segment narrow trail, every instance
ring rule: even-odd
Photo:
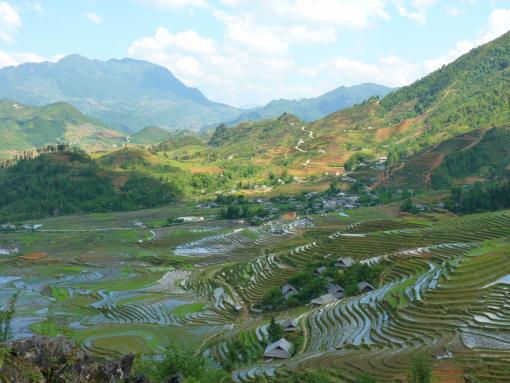
[[[298,143],[297,144],[294,148],[299,151],[303,153],[307,152],[307,151],[299,147],[306,142],[302,139],[299,139]],[[302,125],[301,129],[303,132],[308,133],[309,138],[311,139],[315,139],[314,132],[310,130],[305,130],[307,129],[303,126]],[[309,162],[310,161],[306,161],[308,162],[304,165],[307,166]]]
[[[303,125],[301,128],[302,131],[307,133],[309,134],[309,138],[314,139],[315,139],[314,132],[310,130],[306,130],[306,129]]]
[[[301,146],[304,142],[304,140],[300,139],[299,140],[297,144],[294,148],[299,151],[303,153],[308,152],[305,150],[300,148],[300,144]]]

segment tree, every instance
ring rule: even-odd
[[[400,207],[401,211],[408,212],[412,212],[413,210],[413,203],[411,198],[406,198]]]
[[[167,349],[162,360],[148,359],[143,359],[137,358],[135,369],[141,373],[147,374],[151,379],[151,381],[167,381],[171,377],[179,375],[183,377],[185,382],[203,382],[218,383],[225,381],[226,375],[225,371],[210,368],[207,361],[203,356],[195,354],[192,349],[181,346],[172,346]]]
[[[340,191],[338,187],[338,182],[335,178],[330,184],[329,188],[331,193],[336,194]]]
[[[429,359],[424,355],[420,355],[414,358],[409,380],[409,383],[431,383],[432,379],[432,369]]]
[[[11,323],[15,312],[15,308],[18,297],[18,292],[16,291],[10,298],[7,304],[6,309],[0,311],[0,342],[2,343],[10,340],[12,335],[12,330]]]
[[[271,306],[274,308],[276,308],[282,304],[284,300],[284,298],[280,288],[276,287],[272,288],[269,292],[265,294],[261,302],[263,306]]]
[[[268,332],[269,338],[271,342],[275,342],[282,338],[284,334],[284,332],[282,326],[277,323],[276,322],[273,316],[269,325],[267,332]]]

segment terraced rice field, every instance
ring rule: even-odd
[[[238,221],[211,221],[167,227],[132,227],[133,212],[126,220],[119,218],[114,228],[107,228],[103,216],[80,218],[80,229],[46,221],[51,231],[0,233],[0,249],[18,249],[0,254],[0,304],[4,305],[14,293],[18,293],[13,330],[15,338],[37,333],[51,335],[64,334],[101,357],[129,351],[160,354],[167,345],[181,342],[194,345],[215,362],[230,366],[235,381],[251,381],[257,376],[285,376],[313,369],[324,369],[335,382],[354,382],[359,373],[368,372],[380,382],[405,382],[413,356],[424,353],[432,357],[435,377],[441,381],[457,381],[460,372],[472,374],[481,382],[509,382],[510,376],[510,211],[460,217],[442,216],[404,217],[350,218],[343,221],[298,218],[293,221],[274,221],[258,227],[250,227]],[[371,265],[384,261],[385,269],[375,290],[318,307],[304,306],[271,314],[259,311],[256,305],[270,289],[281,286],[312,262],[348,255],[357,261]],[[280,319],[292,318],[298,320],[300,344],[294,356],[288,360],[262,362],[262,353],[268,341],[267,325],[273,315]],[[370,217],[360,209],[358,217]],[[35,253],[45,257],[25,257]]]
[[[354,380],[359,373],[368,371],[382,382],[406,381],[405,371],[409,371],[413,355],[426,351],[435,361],[451,360],[484,382],[505,382],[510,380],[509,362],[510,354],[510,312],[508,308],[510,288],[510,245],[507,241],[510,231],[510,214],[506,212],[455,219],[443,224],[397,229],[374,222],[353,225],[320,241],[301,246],[282,257],[300,265],[325,254],[348,255],[371,262],[384,258],[392,265],[383,276],[380,288],[366,294],[341,300],[307,312],[299,317],[306,323],[306,349],[287,362],[269,363],[238,370],[233,374],[237,381],[249,381],[255,375],[287,374],[321,368],[330,372],[331,377],[349,382]]]

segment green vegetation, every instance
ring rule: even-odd
[[[85,149],[92,150],[111,148],[114,143],[120,145],[126,141],[122,134],[110,128],[102,122],[84,115],[67,103],[59,103],[38,107],[24,105],[14,101],[6,100],[0,102],[0,135],[2,139],[0,143],[0,159],[10,157],[13,151],[21,152],[34,150],[48,144],[54,144],[61,141],[76,143]]]
[[[364,264],[357,263],[341,271],[335,265],[336,259],[319,261],[309,263],[306,271],[301,272],[288,280],[287,283],[297,289],[297,293],[285,299],[279,286],[271,289],[262,297],[261,304],[264,307],[273,309],[280,309],[284,307],[294,307],[309,303],[310,300],[327,293],[327,288],[328,284],[337,284],[341,286],[346,297],[353,296],[359,294],[358,282],[366,281],[374,285],[378,285],[378,279],[384,268],[382,264],[371,266]],[[317,274],[316,269],[324,266],[326,270],[322,274]]]
[[[172,310],[172,313],[177,316],[181,316],[194,313],[199,312],[205,308],[205,305],[201,303],[192,303],[190,304],[183,304]]]
[[[409,380],[409,383],[432,383],[432,369],[429,359],[424,355],[419,355],[413,359],[413,364]]]
[[[209,382],[212,383],[226,382],[226,372],[208,367],[208,363],[205,358],[194,354],[193,350],[188,347],[182,347],[172,346],[167,349],[162,360],[151,360],[138,359],[137,364],[135,368],[138,373],[143,373],[149,376],[152,381],[157,382],[161,382],[172,377],[180,375],[184,378],[184,382],[195,383]]]
[[[0,171],[0,210],[3,221],[92,212],[99,212],[133,210],[145,207],[154,207],[169,203],[179,198],[181,192],[173,185],[137,173],[126,174],[120,186],[115,174],[104,174],[93,160],[83,152],[76,150],[70,151],[64,148],[62,152],[44,153],[33,159],[21,160],[14,165]]]
[[[503,178],[508,178],[510,174],[508,167],[510,164],[510,128],[494,128],[487,131],[484,135],[480,142],[476,143],[473,147],[447,155],[445,159],[432,175],[431,184],[433,188],[444,188],[448,187],[457,180],[469,177],[477,177],[481,179],[495,180]]]
[[[6,307],[0,310],[0,343],[4,343],[10,340],[12,336],[12,323],[13,317],[15,313],[16,307],[16,301],[17,303],[19,292],[14,292],[16,293],[12,294],[7,303]]]
[[[275,342],[282,338],[284,334],[284,332],[282,326],[277,323],[276,322],[274,318],[275,317],[272,317],[267,331],[268,333],[269,339],[271,342]]]
[[[458,187],[452,189],[450,200],[447,201],[447,204],[451,210],[461,213],[470,213],[484,211],[492,211],[504,209],[510,207],[510,181],[499,184],[491,184],[485,185],[479,182],[475,183],[473,187],[462,188]]]

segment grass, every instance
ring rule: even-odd
[[[206,306],[202,303],[193,303],[189,304],[184,304],[177,307],[172,310],[172,313],[176,316],[183,316],[187,314],[190,314],[202,311],[205,307]]]

